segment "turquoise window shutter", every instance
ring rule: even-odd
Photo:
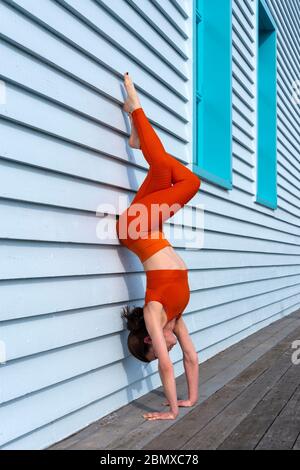
[[[258,0],[257,35],[258,53],[257,76],[257,164],[257,177],[256,202],[273,209],[277,207],[277,84],[276,69],[277,65],[276,54],[276,25],[268,8],[264,0]]]
[[[232,9],[231,0],[194,0],[194,123],[194,147],[193,170],[201,177],[228,189],[232,188],[232,17]]]

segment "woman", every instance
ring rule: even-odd
[[[128,347],[133,356],[147,363],[158,358],[159,364],[159,371],[167,399],[166,405],[170,406],[170,412],[149,413],[142,415],[147,419],[176,419],[179,406],[192,406],[198,401],[198,356],[181,315],[190,298],[187,267],[164,236],[162,227],[164,222],[173,215],[196,194],[200,186],[200,179],[176,159],[166,152],[159,138],[147,118],[141,105],[133,83],[127,72],[124,76],[124,82],[128,95],[123,107],[130,117],[132,128],[129,144],[132,148],[141,149],[145,158],[149,164],[149,172],[130,205],[119,217],[116,223],[116,229],[120,243],[138,255],[143,265],[147,281],[144,307],[136,307],[131,310],[128,306],[124,308],[122,315],[127,321],[127,327],[131,332],[128,337]],[[176,388],[173,366],[168,353],[177,342],[177,338],[181,346],[188,385],[189,399],[177,401]]]

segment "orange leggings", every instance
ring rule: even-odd
[[[128,208],[122,213],[116,223],[117,233],[121,243],[137,254],[142,262],[159,250],[170,244],[164,235],[162,228],[163,223],[172,216],[192,198],[198,190],[201,182],[200,178],[175,158],[166,152],[160,139],[147,118],[142,107],[132,111],[132,118],[140,139],[140,148],[150,166],[147,174],[142,184]],[[160,211],[152,212],[153,205],[160,205]],[[143,208],[142,215],[139,209],[141,204]]]

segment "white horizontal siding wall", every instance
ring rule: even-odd
[[[45,448],[161,384],[156,364],[143,365],[130,356],[126,346],[127,334],[120,316],[122,306],[129,302],[142,304],[145,291],[145,276],[137,257],[121,246],[116,239],[101,240],[97,235],[97,209],[103,202],[117,208],[120,196],[129,202],[145,177],[148,166],[141,153],[128,148],[129,120],[121,108],[124,101],[123,73],[128,70],[133,77],[143,106],[169,152],[188,164],[191,158],[190,73],[191,20],[188,15],[188,5],[185,1],[93,0],[5,0],[0,2],[0,36],[1,78],[5,84],[6,100],[0,106],[0,218],[1,222],[0,237],[0,339],[6,348],[7,360],[0,368],[0,449]],[[107,222],[114,228],[115,212],[108,208]],[[176,374],[182,373],[182,362],[177,362]],[[174,356],[175,362],[181,358],[178,349]]]

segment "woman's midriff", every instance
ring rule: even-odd
[[[145,237],[143,236],[133,239],[129,236],[126,221],[124,223],[121,228],[122,214],[116,222],[116,231],[121,243],[138,256],[144,267],[145,271],[159,269],[187,269],[187,267],[180,256],[178,256],[169,241],[165,237],[164,233],[161,229],[156,231],[152,230],[151,233],[146,233]]]
[[[170,246],[166,246],[151,256],[143,262],[143,266],[145,271],[151,270],[164,269],[188,269],[181,257],[177,255],[174,249]]]

